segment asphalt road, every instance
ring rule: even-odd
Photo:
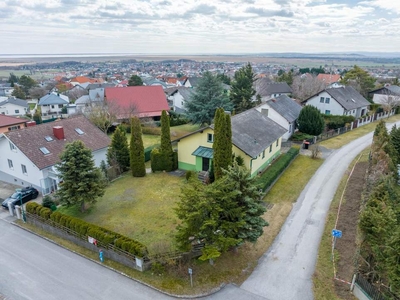
[[[295,299],[308,300],[313,299],[312,286],[312,279],[317,258],[320,241],[323,233],[327,212],[339,184],[351,161],[364,149],[372,143],[372,133],[353,141],[332,153],[324,162],[306,186],[294,206],[281,231],[268,251],[260,258],[258,266],[248,279],[241,285],[241,289],[246,290],[270,300],[291,300]]]

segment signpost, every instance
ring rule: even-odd
[[[190,276],[191,287],[193,287],[192,275],[193,271],[191,268],[188,268],[188,272]]]
[[[337,237],[338,238],[341,238],[342,236],[342,231],[335,229],[333,229],[332,232],[333,239],[332,250],[332,255],[331,259],[332,261],[335,246],[336,242]]]
[[[100,248],[99,253],[99,258],[102,263],[104,262],[104,259],[103,252]]]

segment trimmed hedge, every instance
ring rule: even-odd
[[[150,146],[144,149],[145,161],[146,162],[150,160],[151,158],[151,153],[154,148],[159,147],[158,143],[157,145]]]
[[[287,153],[280,156],[264,173],[260,176],[256,182],[257,185],[265,192],[283,172],[293,159],[297,156],[299,152],[299,148],[291,148]]]
[[[346,126],[346,124],[350,123],[356,120],[354,116],[333,115],[326,115],[325,113],[324,118],[325,122],[328,129],[336,129],[341,128]]]
[[[143,127],[141,128],[142,130],[142,134],[155,135],[161,135],[161,128],[159,127]]]
[[[49,219],[56,223],[68,228],[82,236],[90,236],[104,244],[109,244],[113,245],[117,248],[128,252],[139,257],[147,256],[148,252],[146,246],[137,241],[119,234],[102,227],[89,223],[80,219],[63,214],[59,212],[54,212],[50,209],[42,206],[34,202],[29,202],[26,206],[27,212],[37,215],[47,220]]]

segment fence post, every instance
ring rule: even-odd
[[[357,274],[356,276],[356,272],[353,276],[350,289],[351,293],[353,291],[356,278]]]
[[[354,122],[355,121],[351,122],[350,130],[353,130],[353,124]]]

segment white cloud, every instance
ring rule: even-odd
[[[115,0],[10,0],[0,3],[0,38],[2,42],[2,53],[59,53],[102,52],[179,53],[224,52],[229,53],[283,51],[304,51],[308,52],[329,51],[362,50],[356,47],[380,47],[386,40],[385,33],[400,26],[399,20],[393,15],[381,13],[383,8],[386,12],[400,12],[400,4],[395,1],[378,0],[364,1],[354,5],[328,2],[324,0],[197,0],[149,0],[145,1]],[[391,33],[392,37],[389,47],[394,51],[400,47],[400,33],[396,31]],[[364,39],[368,36],[374,36],[374,43],[368,45]]]

